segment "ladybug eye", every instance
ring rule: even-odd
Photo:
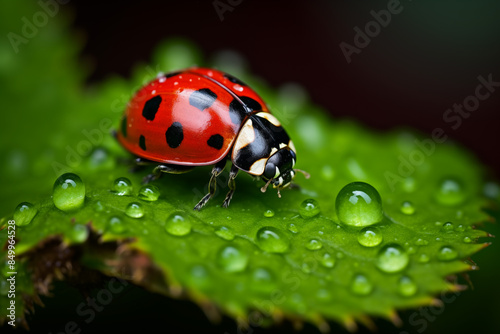
[[[273,179],[276,173],[276,167],[273,163],[269,163],[269,161],[266,165],[265,170],[263,176],[268,179]]]

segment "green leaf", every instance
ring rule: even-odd
[[[235,72],[264,98],[287,130],[297,147],[297,167],[311,173],[311,178],[295,177],[300,189],[283,190],[281,200],[271,188],[265,194],[260,191],[261,184],[242,172],[238,177],[236,192],[229,209],[222,209],[221,204],[227,190],[228,171],[220,175],[216,195],[200,213],[192,208],[206,192],[211,168],[203,167],[184,175],[166,175],[152,183],[160,193],[159,199],[149,201],[140,196],[142,178],[152,171],[147,168],[131,173],[131,157],[108,134],[112,123],[116,128],[124,105],[135,90],[161,70],[166,71],[202,63],[199,51],[187,41],[170,41],[159,48],[151,65],[138,66],[131,80],[111,79],[86,92],[81,86],[79,71],[73,58],[75,48],[66,37],[56,36],[54,42],[58,49],[45,49],[35,40],[29,45],[43,60],[59,53],[69,70],[43,66],[41,61],[31,66],[37,77],[52,81],[52,85],[33,99],[25,99],[17,89],[0,93],[9,104],[24,111],[23,128],[6,124],[19,124],[20,120],[2,119],[2,129],[15,139],[18,146],[5,149],[6,163],[1,166],[4,227],[0,232],[0,244],[6,244],[8,222],[16,205],[22,201],[33,201],[36,214],[29,223],[16,229],[16,260],[20,293],[17,297],[18,312],[22,312],[25,300],[31,301],[47,291],[52,279],[74,276],[77,266],[128,279],[151,290],[175,296],[183,292],[203,307],[212,304],[244,323],[251,310],[259,310],[267,319],[292,318],[313,322],[324,330],[329,326],[324,319],[338,321],[352,330],[358,321],[370,326],[369,316],[383,317],[397,323],[397,310],[435,303],[435,296],[444,291],[455,291],[464,288],[446,279],[452,275],[476,268],[467,258],[487,245],[481,238],[489,235],[475,227],[490,218],[482,209],[492,203],[483,194],[484,170],[471,154],[451,142],[440,143],[408,131],[376,133],[349,121],[333,120],[309,100],[303,88],[293,83],[274,90],[248,73],[240,59],[218,57],[212,65]],[[364,224],[377,215],[377,201],[360,210],[350,207],[349,196],[337,210],[336,198],[342,188],[352,182],[364,182],[374,187],[380,196],[383,215],[370,226],[362,227],[345,224],[351,218]],[[51,193],[55,179],[65,172],[77,173],[85,186],[84,204],[80,207],[73,194]],[[132,191],[120,195],[114,186],[117,178],[127,178],[132,184]],[[41,269],[40,251],[47,256],[66,255]],[[10,58],[8,64],[29,64],[29,51],[19,54],[24,59]],[[8,299],[2,286],[0,317],[5,318]],[[53,202],[68,204],[61,211]],[[0,80],[7,81],[13,75],[6,73]],[[35,81],[33,90],[37,92],[41,81]],[[3,267],[2,276],[7,277],[8,267]],[[359,183],[355,190],[368,189]],[[80,256],[72,255],[75,249],[80,249]]]

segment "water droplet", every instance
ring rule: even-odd
[[[140,188],[139,193],[138,195],[139,199],[151,202],[157,201],[160,195],[160,193],[159,188],[153,185],[148,184]]]
[[[298,229],[295,224],[291,223],[288,226],[288,230],[293,233],[298,233]]]
[[[17,226],[21,226],[28,225],[33,219],[37,213],[37,209],[34,206],[34,205],[28,202],[21,202],[16,208],[14,212],[13,217]]]
[[[456,230],[460,232],[464,232],[465,230],[465,229],[464,225],[458,225]]]
[[[351,284],[351,290],[354,294],[358,295],[363,296],[367,295],[371,293],[373,289],[373,286],[366,276],[359,274],[355,276],[354,277]]]
[[[426,263],[430,261],[430,257],[426,254],[423,253],[422,255],[421,253],[418,259],[418,262],[422,263]]]
[[[263,227],[257,231],[256,242],[261,249],[267,252],[274,253],[281,253],[285,252],[288,248],[289,242],[285,235],[284,235],[277,229],[273,227]]]
[[[377,227],[366,227],[360,231],[357,238],[359,243],[363,246],[368,247],[374,247],[378,245],[382,242],[383,238],[382,234]]]
[[[275,214],[273,210],[269,209],[264,212],[264,216],[269,218],[274,216]]]
[[[336,208],[339,219],[344,223],[351,226],[366,226],[374,224],[381,221],[383,217],[383,214],[380,195],[375,188],[368,184],[363,182],[353,182],[341,189],[336,198]]]
[[[456,250],[450,246],[443,246],[439,251],[438,255],[438,259],[442,261],[449,261],[453,260],[457,258],[458,254]]]
[[[327,268],[333,268],[335,264],[335,258],[330,255],[329,253],[325,253],[322,257],[321,262],[322,266],[326,267]]]
[[[316,239],[312,239],[306,244],[306,248],[310,250],[318,250],[322,248],[323,246],[322,242]]]
[[[70,211],[78,209],[84,204],[85,198],[85,186],[81,179],[78,175],[71,173],[67,173],[62,175],[55,181],[53,189],[53,202],[57,208],[63,211]]]
[[[224,226],[220,226],[215,232],[215,234],[225,240],[227,240],[229,241],[234,239],[235,237],[233,233],[226,227]]]
[[[410,297],[416,294],[417,290],[417,286],[413,281],[412,279],[406,276],[402,276],[399,281],[398,288],[400,295],[404,296],[405,297]]]
[[[468,236],[464,237],[463,242],[466,243],[471,243],[472,241],[473,240],[469,237]]]
[[[112,233],[116,234],[120,234],[124,232],[125,231],[125,227],[122,222],[120,218],[116,217],[112,217],[109,222],[109,228]]]
[[[117,178],[114,182],[112,191],[117,195],[122,196],[127,196],[132,194],[132,189],[133,189],[131,181],[127,178],[121,177],[122,178]]]
[[[104,207],[102,203],[99,201],[98,201],[94,203],[94,208],[96,212],[102,212],[104,211]]]
[[[330,165],[326,165],[322,167],[321,172],[321,176],[325,181],[329,181],[333,180],[335,176],[335,172],[333,168]]]
[[[415,244],[419,246],[424,246],[428,245],[428,241],[424,239],[420,238],[416,240]]]
[[[404,201],[401,206],[401,212],[404,214],[409,215],[413,215],[415,212],[415,208],[412,203],[408,201]]]
[[[140,203],[135,202],[131,202],[133,203],[128,204],[125,210],[125,214],[130,217],[133,218],[139,218],[143,217],[144,213],[144,211]]]
[[[261,292],[270,292],[274,290],[274,285],[275,279],[273,274],[269,270],[265,268],[260,267],[254,269],[251,275],[252,284],[251,285],[252,289]]]
[[[316,200],[312,199],[305,199],[301,204],[299,209],[299,213],[304,219],[311,218],[319,214],[320,213],[320,209],[319,205]]]
[[[209,273],[207,269],[204,265],[198,264],[200,265],[195,265],[191,268],[189,272],[190,274],[189,279],[191,283],[201,289],[206,289],[209,285],[210,287],[210,280]]]
[[[443,230],[447,232],[452,232],[454,231],[454,227],[453,223],[449,222],[447,222],[443,224]]]
[[[182,236],[186,235],[190,233],[192,228],[191,222],[184,217],[184,216],[179,213],[173,213],[167,218],[165,226],[166,231],[170,234],[176,236]]]
[[[77,243],[81,243],[87,240],[89,233],[88,229],[85,225],[81,224],[75,224],[73,227],[72,236],[72,240]]]
[[[233,273],[242,271],[246,268],[248,261],[248,255],[241,251],[238,247],[234,246],[225,246],[219,250],[217,257],[217,262],[221,269],[227,272]]]
[[[393,273],[398,272],[404,269],[408,265],[409,261],[409,256],[400,245],[394,244],[390,244],[385,246],[380,250],[377,261],[377,267],[381,270],[388,273]]]
[[[463,184],[458,180],[454,178],[447,178],[442,180],[439,186],[439,188],[435,195],[436,200],[440,203],[444,205],[450,205],[448,206],[456,205],[462,203],[465,199],[466,194],[465,193]]]

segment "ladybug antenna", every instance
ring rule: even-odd
[[[302,170],[298,169],[294,169],[295,172],[299,172],[303,174],[307,180],[308,179],[310,178],[310,174]]]
[[[265,193],[268,187],[272,180],[273,179],[269,179],[266,184],[262,187],[261,188],[261,192]]]

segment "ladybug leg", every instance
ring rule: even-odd
[[[228,185],[230,190],[229,190],[223,203],[223,207],[226,208],[228,207],[235,191],[235,179],[239,170],[235,165],[233,165],[230,171]]]
[[[152,173],[148,175],[143,178],[142,183],[145,184],[158,179],[161,175],[163,173],[180,174],[185,173],[190,171],[195,167],[177,165],[167,164],[159,164],[161,165],[157,165],[153,170]],[[139,157],[136,161],[140,159]]]
[[[224,159],[220,161],[213,167],[210,180],[209,183],[209,193],[204,196],[194,208],[194,210],[195,210],[199,211],[208,201],[215,194],[216,188],[216,179],[221,173],[224,170],[226,162],[226,159]]]

